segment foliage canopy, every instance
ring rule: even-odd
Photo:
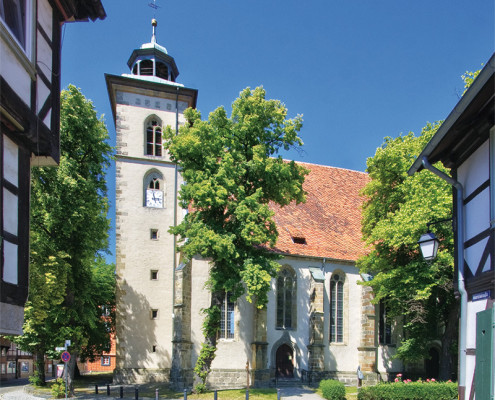
[[[408,177],[407,172],[414,160],[435,133],[440,123],[427,125],[417,137],[412,133],[394,138],[386,137],[384,143],[367,162],[367,171],[372,179],[362,192],[365,197],[363,209],[362,233],[370,252],[358,261],[361,271],[375,276],[368,284],[373,288],[376,302],[382,301],[388,308],[391,316],[404,316],[407,338],[401,342],[397,352],[398,357],[406,361],[418,361],[428,356],[428,342],[438,338],[438,324],[447,324],[450,317],[450,311],[456,304],[453,294],[453,237],[451,224],[447,223],[431,225],[441,244],[437,258],[429,263],[423,260],[417,242],[429,222],[452,217],[452,190],[449,184],[427,170]],[[445,172],[442,165],[435,166]]]
[[[58,167],[37,167],[32,169],[31,198],[31,252],[29,297],[25,309],[24,335],[15,339],[21,348],[36,353],[43,364],[43,354],[56,358],[55,347],[63,345],[66,339],[71,340],[71,374],[74,370],[76,355],[88,356],[108,349],[112,323],[111,318],[102,319],[101,305],[112,311],[114,304],[114,266],[106,264],[102,257],[107,250],[109,222],[107,216],[108,207],[105,171],[110,164],[112,148],[108,144],[108,133],[103,120],[97,118],[92,102],[86,99],[77,88],[71,85],[61,93],[60,150],[60,163]],[[43,368],[38,368],[38,372],[44,384]]]
[[[189,260],[197,254],[211,261],[207,285],[212,294],[212,304],[205,312],[206,317],[203,331],[206,339],[196,366],[196,372],[204,382],[216,349],[216,337],[220,321],[219,315],[222,293],[230,292],[234,299],[245,293],[248,300],[253,302],[260,308],[266,304],[271,278],[277,272],[279,256],[268,249],[275,244],[278,235],[269,202],[273,202],[282,206],[294,201],[298,203],[306,200],[302,186],[307,170],[293,162],[287,162],[277,155],[280,150],[303,145],[298,133],[302,126],[301,115],[287,120],[287,110],[279,100],[265,100],[265,90],[260,87],[253,90],[246,88],[233,103],[231,117],[222,106],[210,113],[208,120],[202,122],[199,110],[187,109],[184,114],[187,121],[177,134],[169,127],[166,131],[166,147],[172,160],[177,163],[185,183],[180,190],[180,202],[182,207],[189,210],[182,222],[169,230],[183,239],[179,248]]]

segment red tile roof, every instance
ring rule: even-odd
[[[307,203],[297,205],[293,203],[282,208],[272,203],[271,207],[275,212],[275,219],[279,235],[275,251],[289,255],[308,256],[349,261],[354,261],[365,253],[364,243],[361,239],[361,207],[363,200],[359,193],[369,180],[368,174],[362,172],[326,166],[304,163],[297,163],[310,170],[305,180],[303,187],[307,194]],[[293,242],[293,238],[305,238],[306,244],[298,244]]]

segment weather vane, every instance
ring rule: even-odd
[[[153,0],[153,2],[148,3],[148,6],[154,9],[155,10],[156,10],[161,7],[156,4],[156,0]]]

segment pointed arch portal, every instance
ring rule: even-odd
[[[294,378],[293,350],[290,346],[286,344],[282,344],[276,351],[276,371],[277,377],[286,378]]]

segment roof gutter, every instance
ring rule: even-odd
[[[458,289],[461,296],[459,339],[459,375],[458,380],[459,394],[464,393],[466,386],[466,348],[467,326],[467,300],[468,298],[465,286],[464,275],[464,203],[463,205],[464,190],[462,184],[445,173],[436,168],[429,162],[427,157],[423,156],[421,159],[422,166],[453,186],[456,190],[457,208],[456,216],[457,236],[457,253],[458,275]]]

